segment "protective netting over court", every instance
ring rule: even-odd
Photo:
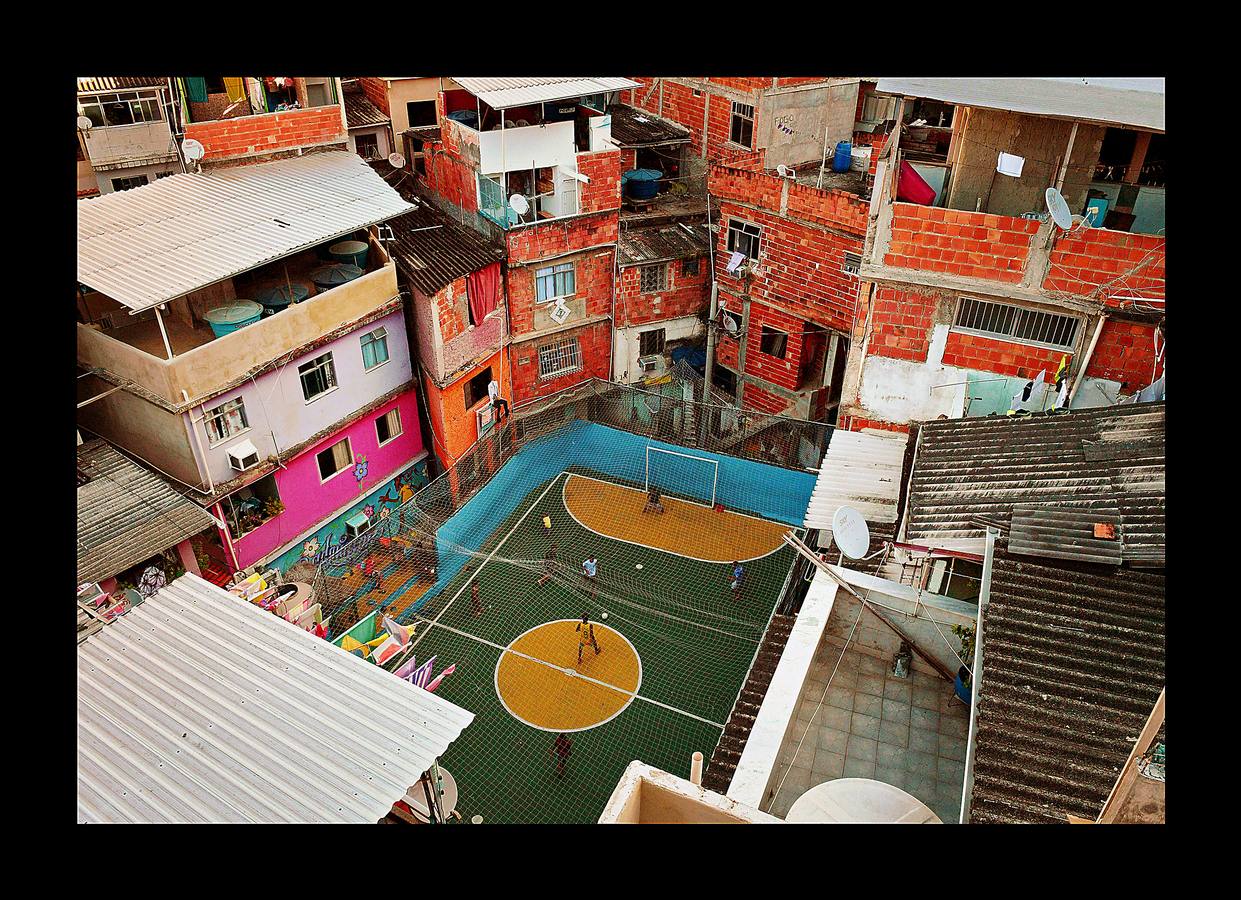
[[[434,672],[453,667],[436,691],[477,715],[443,760],[460,787],[459,811],[491,821],[594,821],[626,764],[635,758],[685,776],[694,750],[710,758],[779,598],[787,586],[793,554],[781,535],[800,526],[830,427],[696,402],[693,383],[676,379],[658,389],[641,389],[593,381],[521,408],[441,476],[318,569],[315,586],[336,641],[350,629],[363,644],[381,631],[383,616],[413,628],[413,638],[387,667],[435,659]]]

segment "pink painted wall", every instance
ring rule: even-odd
[[[274,474],[279,493],[286,510],[234,542],[240,566],[244,568],[287,543],[393,477],[401,469],[423,451],[415,390],[411,389],[305,451]],[[367,476],[359,482],[352,467],[343,470],[325,482],[321,482],[315,455],[345,437],[349,437],[354,461],[364,456],[367,463]],[[394,407],[400,408],[402,434],[383,446],[379,446],[374,422]]]

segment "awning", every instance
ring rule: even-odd
[[[579,97],[640,87],[639,83],[627,78],[617,77],[576,78],[566,77],[485,78],[453,77],[455,82],[495,110],[506,109],[531,104]]]
[[[876,89],[882,93],[934,99],[955,104],[1099,123],[1164,131],[1165,80],[1161,78],[880,78]]]
[[[330,150],[273,162],[165,177],[147,185],[82,201],[78,205],[78,280],[136,311],[149,308],[325,241],[351,233],[414,209],[357,154]]]
[[[833,430],[806,513],[805,527],[830,532],[835,511],[842,505],[855,509],[870,523],[895,523],[907,435],[902,433],[848,432]]]

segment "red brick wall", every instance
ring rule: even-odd
[[[698,314],[708,305],[710,292],[709,263],[707,257],[698,257],[698,275],[684,275],[683,259],[660,264],[668,266],[668,289],[654,294],[643,294],[640,289],[640,266],[632,266],[621,269],[616,295],[616,323],[618,327],[641,325],[663,320]],[[655,296],[661,298],[658,307],[652,302]]]
[[[576,158],[579,173],[591,179],[589,184],[578,183],[579,208],[581,213],[591,213],[609,210],[619,210],[621,203],[620,174],[621,151],[614,150],[591,153],[579,153]]]
[[[425,172],[422,182],[428,190],[435,192],[457,206],[467,211],[476,212],[478,208],[477,195],[477,183],[474,170],[455,156],[446,151],[442,143],[438,142],[424,154]]]
[[[916,204],[896,203],[893,207],[891,242],[884,260],[885,265],[1014,283],[1021,281],[1029,252],[1032,235],[1038,230],[1039,222],[1020,218],[921,206]]]
[[[707,131],[706,159],[715,160],[737,151],[738,147],[729,142],[732,104],[732,97],[712,92],[709,86],[700,90],[701,96],[692,96],[695,88],[675,83],[666,79],[662,81],[663,105],[660,109],[660,86],[650,89],[653,78],[635,79],[643,82],[644,87],[635,90],[633,104],[684,125],[691,133],[691,147],[694,155],[702,156],[702,144],[704,104],[709,104]],[[760,128],[757,91],[771,86],[772,78],[712,78],[709,83],[751,94],[747,102],[755,107],[754,141]],[[643,99],[649,91],[649,98]]]
[[[361,77],[356,79],[366,97],[379,108],[390,116],[391,112],[389,103],[387,82],[383,78],[371,77]]]
[[[1078,295],[1090,295],[1102,284],[1113,280],[1141,264],[1141,269],[1109,286],[1105,298],[1110,306],[1121,302],[1113,297],[1118,293],[1161,298],[1165,297],[1165,237],[1130,233],[1088,227],[1072,235],[1064,235],[1058,238],[1050,254],[1051,267],[1043,283],[1043,290],[1067,292]]]
[[[802,320],[782,310],[752,301],[747,332],[745,336],[746,348],[745,374],[751,375],[794,392],[798,389],[798,378],[805,326]],[[762,352],[761,347],[762,326],[766,325],[788,334],[784,359]],[[737,309],[739,304],[729,303],[730,308]]]
[[[205,148],[204,160],[208,162],[240,157],[268,154],[300,147],[312,147],[346,141],[347,136],[341,118],[341,110],[338,104],[304,109],[187,124],[186,137],[198,140]]]
[[[691,135],[690,145],[693,155],[700,156],[702,152],[702,135],[703,113],[706,96],[694,97],[691,88],[673,83],[665,79],[662,83],[663,99],[662,113],[660,106],[660,96],[661,86],[656,86],[653,90],[648,86],[655,80],[650,78],[640,79],[633,80],[643,81],[644,86],[634,90],[634,100],[632,105],[663,116],[688,128]]]
[[[867,353],[871,355],[922,362],[926,360],[929,347],[929,338],[935,311],[942,298],[935,294],[901,290],[890,286],[876,286],[872,296],[871,335]]]
[[[518,335],[534,331],[535,272],[541,265],[575,262],[575,296],[585,298],[586,316],[610,314],[612,306],[614,248],[599,245],[614,244],[617,238],[618,215],[614,212],[556,220],[511,229],[505,236],[509,263],[508,296],[512,333]],[[557,256],[576,250],[585,251],[579,256]],[[519,266],[524,261],[531,265]]]
[[[747,383],[744,389],[742,407],[748,409],[752,409],[771,414],[781,414],[786,412],[792,404],[792,402],[778,395],[765,390],[751,383]]]
[[[944,365],[952,366],[1016,377],[1032,378],[1041,370],[1046,370],[1048,381],[1059,367],[1061,359],[1067,357],[1071,365],[1073,353],[1061,350],[1055,350],[999,340],[981,336],[950,331],[947,339],[943,360]]]
[[[896,424],[880,420],[851,416],[846,416],[842,422],[837,424],[849,431],[860,431],[866,428],[871,428],[908,434],[909,428],[908,424]]]
[[[1126,387],[1126,393],[1141,389],[1152,382],[1152,370],[1155,364],[1154,325],[1136,324],[1110,319],[1105,323],[1086,371],[1087,376],[1108,379],[1124,383]],[[1162,358],[1155,372],[1156,379],[1162,371],[1163,364]]]
[[[608,379],[610,372],[611,344],[611,325],[605,321],[583,328],[562,332],[539,339],[515,345],[510,348],[514,400],[518,402],[550,394],[593,377]],[[538,347],[575,337],[579,340],[583,370],[550,379],[539,379]]]

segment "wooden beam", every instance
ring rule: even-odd
[[[1151,743],[1164,721],[1165,688],[1161,692],[1112,790],[1099,815],[1097,822],[1101,824],[1108,824],[1114,822],[1129,794],[1129,788],[1138,776],[1137,761]]]

